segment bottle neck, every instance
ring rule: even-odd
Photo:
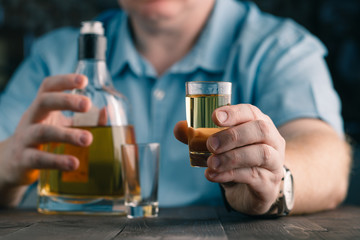
[[[79,59],[78,64],[75,72],[78,74],[82,74],[88,77],[88,86],[93,86],[97,89],[99,89],[103,87],[104,86],[112,86],[111,78],[105,60],[89,59]]]
[[[102,35],[94,34],[81,34],[79,37],[78,42],[79,46],[78,57],[79,60],[86,59],[90,59],[105,60],[105,56],[107,43],[106,37]]]

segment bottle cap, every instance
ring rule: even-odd
[[[82,21],[82,26],[80,32],[82,34],[91,34],[104,35],[104,29],[102,23],[103,22],[95,21],[84,21],[83,23]]]

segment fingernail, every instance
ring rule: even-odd
[[[225,122],[228,118],[228,116],[227,112],[221,111],[220,111],[216,113],[216,116],[219,122],[221,123]]]
[[[215,151],[218,147],[219,147],[220,143],[217,137],[211,137],[208,139],[210,148]]]
[[[79,104],[79,110],[81,110],[82,111],[86,109],[87,105],[87,101],[83,99],[82,99]]]
[[[209,175],[210,178],[215,178],[218,174],[215,172],[210,172]]]
[[[219,158],[215,156],[213,156],[211,160],[211,165],[214,170],[218,169],[221,163]]]
[[[76,85],[80,85],[82,82],[82,77],[79,75],[77,75],[75,79],[75,81]]]
[[[68,158],[67,165],[68,170],[75,170],[76,165],[75,164],[73,160],[69,159]]]
[[[80,143],[83,145],[87,145],[88,141],[88,137],[87,134],[82,134],[80,137]]]

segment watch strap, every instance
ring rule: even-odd
[[[289,210],[287,206],[286,207],[286,202],[284,192],[284,183],[285,177],[288,172],[290,172],[290,170],[284,166],[283,167],[283,176],[281,180],[279,193],[277,198],[270,208],[269,211],[264,215],[271,216],[285,216],[289,214],[291,209]]]

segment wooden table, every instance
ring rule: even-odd
[[[151,219],[130,219],[118,216],[91,216],[69,215],[45,215],[29,210],[0,210],[0,239],[40,239],[64,239],[68,240],[79,239],[89,240],[94,239],[167,239],[175,240],[180,239],[276,239],[360,239],[360,207],[344,206],[334,210],[310,215],[285,217],[274,219],[256,219],[233,212],[229,213],[224,208],[202,207],[166,208],[160,209],[160,217]]]

